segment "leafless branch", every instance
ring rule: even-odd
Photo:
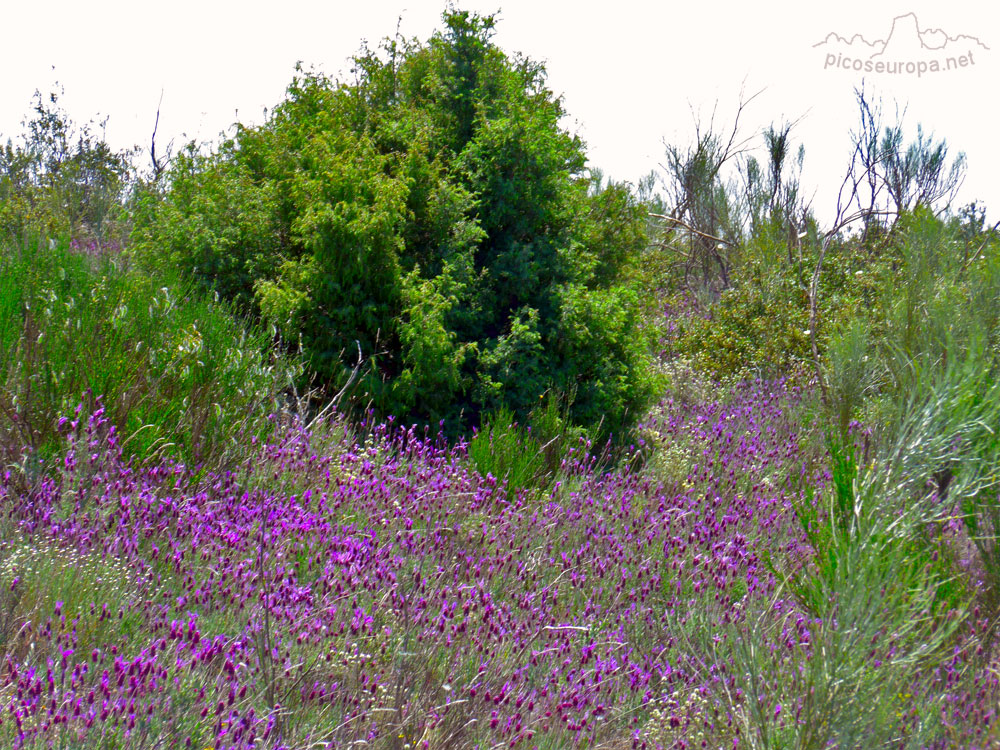
[[[651,218],[662,219],[683,227],[692,233],[703,238],[727,245],[731,247],[736,247],[737,243],[730,240],[712,235],[698,230],[686,222],[673,216],[654,213],[647,214]]]
[[[832,243],[841,230],[860,219],[865,220],[867,230],[872,217],[882,215],[894,215],[894,211],[876,209],[878,176],[877,170],[884,157],[877,149],[877,123],[874,127],[870,124],[878,121],[878,115],[874,114],[864,96],[863,90],[857,90],[862,130],[854,136],[850,163],[838,191],[835,217],[831,226],[824,234],[817,258],[809,289],[809,332],[812,357],[824,402],[828,402],[828,390],[820,359],[817,340],[819,283],[826,255]],[[859,190],[864,183],[872,190],[868,207],[863,207],[859,199]],[[858,210],[848,215],[848,211],[855,202],[858,206]]]
[[[163,92],[161,89],[161,94],[157,109],[153,132],[151,137],[150,152],[154,182],[158,180],[169,164],[171,157],[173,142],[168,143],[167,149],[167,153],[159,158],[156,153],[156,141],[163,97]]]

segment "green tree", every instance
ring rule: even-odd
[[[358,401],[408,418],[470,420],[506,404],[524,418],[547,389],[578,393],[571,412],[577,420],[617,425],[648,396],[645,344],[635,316],[616,307],[634,303],[625,291],[628,269],[646,243],[644,211],[629,189],[619,184],[592,191],[582,141],[562,127],[562,103],[546,86],[545,67],[526,58],[508,56],[493,43],[496,17],[449,10],[441,30],[425,43],[397,37],[355,56],[350,84],[299,67],[285,98],[259,128],[237,126],[233,135],[208,154],[191,147],[173,164],[163,202],[145,213],[135,236],[148,263],[164,259],[273,324],[292,345],[301,345],[319,378],[337,389],[352,379]],[[579,388],[579,378],[595,378]]]
[[[37,232],[51,237],[68,234],[75,239],[100,242],[113,239],[132,183],[131,152],[116,152],[111,149],[97,129],[103,130],[104,123],[89,123],[77,128],[59,103],[60,90],[44,95],[36,90],[30,118],[23,123],[25,132],[19,140],[8,139],[0,148],[0,233],[22,244]]]

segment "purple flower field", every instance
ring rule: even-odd
[[[178,464],[141,465],[122,459],[122,445],[99,409],[63,421],[66,450],[53,476],[5,472],[0,488],[4,524],[0,602],[0,746],[15,748],[439,748],[826,747],[832,737],[803,729],[820,725],[812,665],[853,623],[823,629],[783,582],[816,564],[794,509],[831,480],[824,451],[802,429],[802,395],[779,381],[740,386],[718,403],[662,403],[644,423],[632,470],[603,472],[585,443],[570,451],[550,488],[510,495],[501,481],[476,474],[461,443],[452,447],[425,431],[389,424],[352,432],[337,421],[312,430],[276,422],[276,439],[250,445],[245,465],[223,476],[194,471]],[[905,746],[922,726],[939,746],[991,746],[996,740],[997,675],[976,614],[954,627],[945,656],[913,661],[904,673],[894,656],[906,639],[887,624],[861,657],[877,685],[881,668],[911,687],[883,697],[899,733],[891,746]]]

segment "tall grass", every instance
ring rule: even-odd
[[[38,459],[52,453],[59,441],[57,417],[70,412],[81,400],[102,397],[102,405],[126,443],[126,452],[151,460],[158,455],[169,455],[193,465],[224,461],[227,453],[235,449],[237,432],[267,429],[265,417],[280,406],[281,392],[294,374],[294,363],[274,352],[267,332],[248,326],[223,305],[192,292],[169,278],[156,279],[131,270],[123,257],[97,257],[73,250],[65,243],[38,242],[0,250],[0,441],[5,463],[17,462],[23,453]]]
[[[530,432],[515,421],[513,413],[505,407],[494,414],[473,436],[468,445],[468,454],[478,472],[483,476],[492,476],[500,483],[506,483],[508,493],[512,496],[520,490],[531,488],[542,482],[546,467],[540,446],[531,436]]]
[[[705,614],[691,632],[689,650],[705,654],[704,665],[727,664],[728,681],[707,668],[717,712],[737,722],[741,744],[761,748],[894,747],[946,747],[969,744],[953,733],[963,695],[975,695],[982,706],[995,699],[995,686],[978,672],[994,655],[1000,608],[1000,390],[997,381],[1000,338],[1000,264],[997,237],[983,233],[968,240],[959,224],[920,209],[904,217],[880,246],[845,245],[839,263],[843,283],[829,297],[844,309],[830,319],[823,370],[829,395],[802,425],[814,433],[826,434],[826,482],[803,471],[797,493],[790,496],[801,541],[781,547],[760,539],[778,585],[769,599],[748,600],[739,620],[719,625]],[[677,436],[657,453],[677,449],[683,436]],[[705,319],[724,336],[728,322]],[[985,734],[976,738],[986,746],[997,737]],[[764,289],[749,296],[766,300]]]

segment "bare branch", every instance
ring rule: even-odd
[[[673,216],[654,213],[648,213],[649,217],[665,220],[682,227],[686,229],[690,232],[700,237],[720,243],[724,244],[731,247],[736,247],[738,243],[700,231],[684,221]]]
[[[685,284],[693,272],[698,272],[702,286],[711,287],[717,281],[724,289],[730,285],[730,249],[737,246],[740,233],[735,201],[731,198],[731,190],[723,182],[721,175],[724,166],[745,152],[750,138],[740,140],[739,128],[744,109],[760,92],[746,99],[742,91],[732,127],[720,135],[715,129],[716,105],[706,128],[692,109],[695,122],[694,144],[686,148],[666,144],[666,163],[661,166],[671,208],[666,213],[655,216],[670,223],[664,230],[669,233],[681,228],[686,229],[685,239],[689,244],[684,271]]]
[[[150,152],[153,174],[153,182],[158,181],[160,177],[170,163],[173,143],[172,139],[167,147],[167,153],[163,156],[158,158],[156,152],[156,139],[161,110],[163,95],[162,89],[161,94],[157,109],[153,132],[151,137]]]

